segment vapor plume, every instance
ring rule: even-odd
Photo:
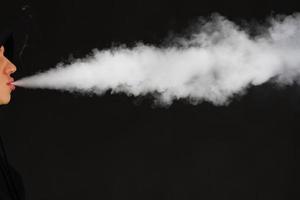
[[[178,38],[170,45],[163,47],[157,47],[149,45],[139,44],[132,48],[120,47],[107,50],[93,50],[92,54],[82,59],[78,59],[69,64],[58,64],[54,69],[15,81],[14,85],[30,88],[46,88],[87,93],[102,94],[108,91],[115,92],[121,92],[136,96],[148,94],[153,94],[159,102],[170,103],[177,99],[189,99],[196,102],[208,101],[216,105],[223,105],[227,103],[237,94],[243,94],[248,87],[265,83],[271,80],[276,84],[286,85],[298,82],[300,73],[300,14],[294,14],[289,16],[279,16],[268,19],[265,27],[260,27],[261,32],[254,35],[249,33],[247,27],[244,29],[221,16],[215,16],[200,25],[195,25],[199,28],[186,37]]]

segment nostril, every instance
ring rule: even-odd
[[[15,66],[12,66],[9,71],[10,75],[11,74],[15,72],[17,71],[15,70],[17,70]]]
[[[10,75],[12,74],[17,70],[12,69],[13,70],[10,70],[7,72],[9,76]]]

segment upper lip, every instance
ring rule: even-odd
[[[14,82],[14,79],[12,78],[10,78],[7,84],[10,84]]]

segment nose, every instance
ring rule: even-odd
[[[10,75],[16,71],[17,69],[15,65],[8,60],[8,61],[5,72],[6,72],[6,74]]]

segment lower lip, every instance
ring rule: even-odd
[[[16,89],[15,85],[12,84],[8,84],[8,85],[12,91]]]

